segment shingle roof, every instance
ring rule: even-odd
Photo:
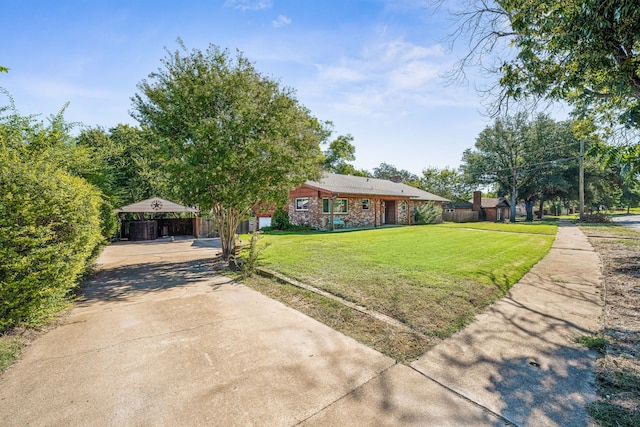
[[[449,202],[449,200],[433,194],[407,185],[402,183],[398,183],[388,180],[355,176],[327,173],[323,173],[322,178],[318,181],[307,181],[305,185],[336,194],[370,195],[381,196],[406,197],[416,200]]]
[[[473,207],[473,203],[469,202],[452,202],[447,205],[448,208],[467,209],[472,209]]]
[[[502,206],[510,207],[508,206],[510,206],[508,202],[503,198],[481,198],[481,207],[484,208],[495,208],[502,204]],[[470,199],[468,202],[473,203],[473,199]]]

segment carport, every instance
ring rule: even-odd
[[[120,238],[134,241],[145,240],[154,240],[158,238],[174,236],[197,236],[197,209],[181,205],[165,199],[154,197],[122,207],[116,211],[121,222]]]

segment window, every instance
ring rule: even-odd
[[[347,199],[338,198],[334,200],[334,211],[333,209],[334,214],[346,214],[348,210],[348,203]],[[330,202],[328,198],[323,198],[323,214],[330,214]]]
[[[362,199],[362,209],[365,210],[369,210],[370,200],[368,199]]]
[[[309,202],[309,198],[296,198],[295,201],[295,210],[298,211],[308,211]]]

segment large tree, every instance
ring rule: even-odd
[[[420,187],[424,190],[448,199],[455,201],[464,201],[469,200],[472,196],[472,185],[465,180],[464,174],[461,170],[447,167],[441,169],[434,167],[428,167],[423,170],[420,180]]]
[[[204,52],[196,49],[190,51],[180,42],[181,48],[173,53],[169,52],[162,61],[163,67],[138,84],[139,93],[132,98],[134,109],[132,116],[152,132],[171,185],[171,190],[181,202],[199,207],[201,211],[212,211],[216,219],[222,245],[223,258],[228,259],[235,249],[235,231],[240,221],[257,203],[285,199],[289,190],[309,179],[318,179],[322,157],[320,144],[327,131],[295,98],[293,90],[281,87],[279,83],[259,73],[251,62],[239,52],[234,55],[212,44]]]
[[[529,221],[533,220],[533,203],[539,203],[538,219],[542,217],[544,203],[553,199],[566,199],[573,189],[577,189],[579,180],[578,174],[569,173],[576,170],[579,163],[579,150],[580,144],[573,132],[572,123],[568,121],[556,122],[546,115],[540,114],[530,123],[527,136],[529,142],[527,146],[527,161],[530,172],[530,177],[518,191],[519,198],[525,202],[527,219]]]
[[[496,119],[493,125],[486,128],[482,131],[476,140],[475,149],[468,149],[464,151],[462,159],[462,168],[469,181],[475,183],[483,185],[497,185],[499,189],[510,195],[511,211],[510,221],[515,222],[515,208],[517,200],[517,190],[529,181],[532,176],[524,173],[527,169],[528,123],[525,115],[521,113],[513,117],[500,118]]]
[[[527,220],[533,220],[533,204],[537,201],[543,202],[553,197],[558,197],[568,194],[571,186],[577,186],[577,175],[574,182],[568,182],[570,175],[565,171],[578,163],[578,142],[571,132],[570,123],[554,121],[547,116],[540,114],[530,121],[523,112],[514,116],[496,119],[494,124],[484,129],[476,140],[475,148],[466,150],[463,154],[463,169],[470,182],[487,185],[495,185],[501,194],[509,194],[511,205],[511,221],[515,221],[515,207],[518,200],[524,200],[527,208]]]
[[[408,185],[416,187],[420,187],[420,178],[416,175],[409,171],[405,169],[399,169],[393,165],[383,162],[377,167],[373,168],[373,177],[380,179],[388,179],[395,178],[399,177],[402,182]]]
[[[578,113],[599,121],[603,130],[616,126],[621,121],[629,127],[640,128],[640,9],[636,0],[469,0],[457,15],[461,21],[454,40],[468,42],[468,50],[457,70],[462,73],[470,65],[480,65],[499,78],[499,82],[491,92],[497,96],[497,108],[504,107],[509,100],[519,100],[529,97],[566,101],[576,107]]]
[[[346,175],[363,176],[367,177],[371,175],[367,171],[356,169],[350,162],[355,160],[355,147],[352,143],[353,139],[352,135],[348,134],[346,135],[341,135],[329,143],[329,147],[323,153],[325,157],[323,164],[324,170],[334,173]]]

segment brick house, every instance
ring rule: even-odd
[[[390,180],[325,173],[319,181],[308,181],[290,192],[288,206],[289,219],[291,223],[319,229],[376,227],[387,224],[401,224],[408,225],[413,223],[413,213],[418,206],[431,202],[440,207],[450,200],[401,183],[399,179]]]

